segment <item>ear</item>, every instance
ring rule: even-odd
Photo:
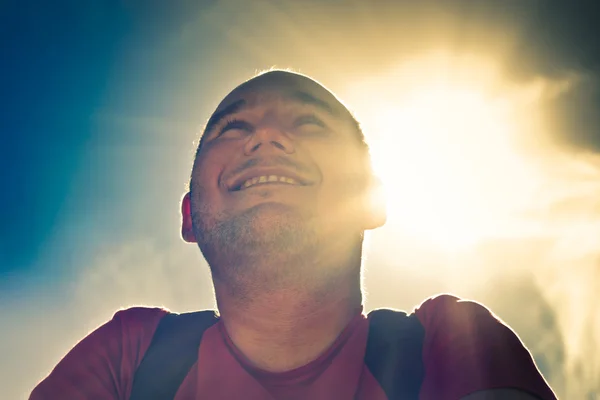
[[[370,178],[370,183],[367,188],[367,192],[365,198],[366,207],[365,230],[369,230],[378,228],[384,225],[387,219],[386,198],[383,184],[380,178],[374,175]]]
[[[190,191],[184,195],[181,203],[182,223],[181,234],[183,240],[189,243],[197,243],[193,230],[192,223],[191,208]]]

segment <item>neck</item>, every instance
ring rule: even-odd
[[[215,291],[222,322],[229,336],[236,346],[254,366],[267,371],[276,372],[287,371],[304,365],[315,359],[331,345],[361,307],[362,301],[360,282],[360,264],[346,274],[328,282],[321,282],[317,288],[313,285],[299,285],[273,290],[262,290],[237,297],[224,282],[214,279]]]

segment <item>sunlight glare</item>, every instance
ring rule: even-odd
[[[531,178],[527,167],[513,148],[512,141],[518,130],[515,106],[509,99],[500,95],[490,95],[480,86],[463,82],[455,83],[451,78],[409,86],[385,77],[378,82],[370,82],[360,87],[361,99],[377,97],[377,101],[355,103],[371,145],[374,166],[385,185],[388,210],[388,223],[401,228],[405,232],[447,250],[454,250],[472,246],[485,237],[499,235],[511,228],[511,215],[524,205],[532,191]],[[372,91],[371,96],[364,96],[367,85]]]

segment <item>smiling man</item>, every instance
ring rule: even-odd
[[[133,308],[121,311],[74,347],[31,395],[31,399],[352,399],[366,400],[419,399],[451,400],[466,399],[556,399],[524,346],[513,332],[481,305],[446,295],[429,298],[408,315],[399,311],[377,310],[365,315],[362,308],[361,257],[364,231],[384,225],[385,215],[379,200],[379,182],[372,173],[368,148],[358,123],[344,105],[326,88],[304,75],[283,71],[268,71],[238,86],[221,102],[209,120],[197,150],[188,192],[182,200],[182,237],[188,242],[197,243],[211,269],[219,313],[207,311],[178,315],[159,308]]]

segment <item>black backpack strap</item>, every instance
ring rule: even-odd
[[[153,336],[151,343],[135,373],[130,400],[172,400],[181,384],[198,357],[198,350],[203,332],[218,321],[214,311],[201,311],[181,314],[169,313],[161,319]]]
[[[408,315],[403,312],[387,309],[378,309],[369,313],[369,331],[365,357],[365,364],[383,389],[389,400],[415,400],[419,399],[419,394],[424,375],[424,368],[422,358],[422,351],[424,336],[424,328],[414,314]]]

